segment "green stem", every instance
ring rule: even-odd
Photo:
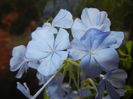
[[[66,61],[76,66],[80,66],[81,65],[76,62],[70,59],[67,59]]]

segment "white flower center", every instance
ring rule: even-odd
[[[88,52],[89,54],[93,54],[95,53],[91,50],[89,50]]]
[[[55,50],[53,50],[49,53],[54,54],[55,52]]]

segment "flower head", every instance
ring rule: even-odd
[[[10,61],[10,71],[18,71],[17,75],[16,76],[17,78],[21,78],[24,72],[26,72],[28,68],[28,64],[27,66],[28,61],[25,57],[25,55],[26,47],[24,45],[20,45],[20,46],[15,47],[12,52],[12,56],[13,56]]]
[[[112,99],[120,99],[120,96],[122,96],[124,92],[121,88],[124,86],[126,78],[127,78],[127,75],[125,71],[120,69],[119,69],[109,72],[105,75],[104,76],[103,80],[101,80],[98,86],[98,92],[96,98],[97,99],[102,99],[103,96],[104,98],[104,90],[107,90],[108,92],[109,97]],[[116,89],[117,88],[119,89]]]
[[[60,29],[56,36],[52,33],[47,32],[44,30],[41,31],[39,30],[32,34],[32,39],[29,43],[27,47],[26,56],[28,58],[32,60],[37,60],[41,61],[41,62],[37,70],[43,75],[45,76],[49,76],[55,73],[59,68],[62,64],[65,59],[67,58],[68,54],[67,50],[66,52],[65,50],[68,48],[69,44],[69,35],[67,31],[63,29]]]
[[[84,8],[81,15],[81,21],[79,18],[75,19],[74,23],[73,24],[71,29],[72,31],[73,37],[79,39],[90,29],[94,28],[99,30],[103,32],[107,32],[110,31],[110,27],[111,23],[109,19],[108,18],[107,13],[104,11],[99,11],[98,9],[94,8]]]
[[[102,32],[96,29],[91,29],[86,32],[86,33],[80,40],[78,39],[74,39],[71,43],[71,45],[69,49],[69,56],[74,60],[76,60],[81,59],[81,60],[80,64],[82,69],[86,74],[89,77],[95,77],[99,76],[101,69],[102,69],[106,71],[110,71],[115,69],[118,68],[119,57],[117,53],[114,48],[110,48],[103,45],[103,42],[109,34],[109,32]],[[110,44],[112,44],[111,42]]]

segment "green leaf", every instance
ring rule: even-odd
[[[126,48],[128,52],[128,54],[131,54],[132,51],[133,41],[128,41],[125,46],[126,46]]]

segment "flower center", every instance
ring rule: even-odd
[[[93,54],[95,53],[91,50],[89,50],[88,52],[89,54]]]
[[[49,53],[54,54],[55,52],[55,50],[53,50]]]

